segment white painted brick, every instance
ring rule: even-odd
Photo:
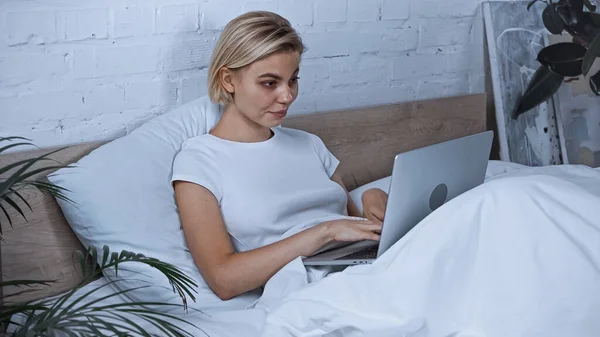
[[[329,87],[329,84],[327,80],[329,77],[329,71],[326,59],[316,59],[314,60],[304,60],[300,66],[299,79],[299,96],[312,96],[321,92]]]
[[[410,6],[410,12],[412,16],[419,17],[437,17],[437,1],[422,0],[420,1],[414,1]]]
[[[170,48],[167,52],[168,54],[165,58],[164,70],[169,71],[177,71],[197,69],[202,69],[208,67],[213,49],[215,41],[211,39],[201,38],[203,39],[179,42],[170,47]]]
[[[44,44],[56,41],[56,30],[55,17],[53,12],[38,11],[40,12],[10,12],[6,14],[6,19],[9,45],[23,44],[29,42],[35,44]]]
[[[142,45],[138,46],[100,48],[95,50],[95,54],[89,50],[77,50],[74,54],[74,70],[75,78],[91,78],[115,75],[122,75],[155,72],[159,69],[160,59],[160,50],[157,46],[151,45]]]
[[[392,64],[391,60],[381,58],[376,56],[368,55],[340,58],[332,59],[329,63],[329,81],[332,85],[365,83],[374,82],[389,81],[392,73]]]
[[[292,25],[297,26],[309,26],[313,24],[313,3],[310,1],[286,0],[280,0],[279,13],[284,17],[289,20]]]
[[[140,24],[141,20],[141,11],[137,9],[127,9],[123,10],[116,10],[114,13],[114,21],[113,36],[117,38],[122,37],[128,37],[133,36],[136,32]]]
[[[172,33],[196,31],[199,29],[199,10],[197,4],[192,4],[188,5],[176,5],[160,7],[157,11],[157,15],[156,19],[157,25],[156,27],[157,33]]]
[[[378,0],[348,0],[348,21],[353,22],[366,22],[377,21],[379,17],[379,7]]]
[[[316,22],[326,23],[337,22],[342,22],[346,21],[347,15],[347,5],[346,0],[317,0],[315,3],[315,18]]]
[[[354,37],[352,52],[359,53],[371,53],[390,52],[394,53],[404,51],[412,51],[417,49],[419,37],[418,29],[414,28],[406,28],[404,29],[398,29],[388,30],[384,32],[373,32],[367,31],[357,33]]]
[[[208,94],[207,76],[199,76],[201,77],[187,78],[182,80],[181,88],[180,93],[180,103],[183,104]]]
[[[155,13],[154,9],[148,8],[134,8],[136,7],[119,10],[115,10],[114,14],[113,31],[113,35],[115,38],[135,36],[146,35],[153,32]]]
[[[446,73],[452,73],[463,72],[471,69],[477,64],[471,59],[471,55],[468,55],[466,49],[465,51],[461,51],[449,54],[446,54]]]
[[[445,56],[441,54],[421,55],[416,54],[416,55],[403,56],[393,60],[393,70],[392,79],[399,79],[425,76],[438,74],[442,74],[445,69]]]
[[[474,73],[469,75],[469,92],[472,93],[482,93],[486,92],[486,78],[485,74],[481,73]]]
[[[204,30],[222,30],[229,21],[243,13],[243,5],[241,2],[233,1],[228,1],[224,7],[222,0],[209,0],[209,2],[202,4],[200,10],[202,13],[202,26]]]
[[[478,7],[478,3],[474,1],[470,0],[455,0],[453,1],[439,1],[437,8],[437,13],[439,17],[459,17],[474,16]]]
[[[90,90],[83,94],[84,107],[88,110],[92,110],[94,112],[104,114],[117,114],[121,112],[126,108],[125,101],[125,93],[124,89],[113,84],[103,85],[93,86]]]
[[[313,97],[305,96],[298,96],[296,100],[295,100],[290,107],[289,112],[291,116],[295,115],[299,115],[312,113],[316,112],[316,105]]]
[[[410,14],[410,0],[382,0],[381,9],[381,20],[401,20],[408,19]]]
[[[421,47],[429,47],[467,44],[470,40],[470,35],[471,21],[468,19],[456,18],[444,19],[434,19],[426,19],[421,22]]]
[[[303,57],[307,58],[326,57],[344,55],[348,55],[353,47],[352,45],[353,37],[356,33],[351,32],[333,31],[328,32],[310,33],[303,35],[303,40],[308,49]]]
[[[102,39],[108,37],[108,9],[101,8],[97,9],[71,10],[59,12],[57,18],[58,34],[61,39],[68,41],[75,41],[89,39]]]
[[[425,79],[420,81],[417,90],[417,99],[428,99],[440,97],[453,96],[465,94],[469,93],[469,83],[468,76],[462,74],[454,77],[442,79],[434,78]]]
[[[243,8],[244,12],[255,11],[268,11],[276,13],[278,12],[279,8],[277,1],[256,1],[254,2],[249,2],[245,3]]]
[[[38,79],[55,77],[65,75],[69,70],[65,54],[31,54],[21,53],[19,54],[11,54],[0,57],[0,85],[11,85],[29,82]]]
[[[125,89],[126,105],[127,109],[142,109],[146,108],[150,110],[158,108],[169,108],[176,105],[177,95],[177,87],[175,83],[160,81],[152,81],[148,82],[134,82],[129,84]]]
[[[83,105],[81,93],[63,90],[64,91],[54,92],[40,93],[18,97],[0,99],[1,113],[2,124],[22,127],[33,126],[41,122],[55,121],[81,113]]]

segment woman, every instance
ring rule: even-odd
[[[336,170],[339,163],[317,136],[303,131],[279,127],[298,94],[298,77],[300,61],[304,48],[300,38],[287,20],[276,14],[268,12],[250,12],[235,18],[224,29],[215,48],[209,72],[209,95],[212,101],[223,105],[224,109],[220,121],[209,133],[186,141],[174,161],[172,182],[188,247],[206,283],[221,299],[225,300],[262,286],[280,269],[299,256],[309,256],[331,241],[378,240],[387,196],[383,191],[374,189],[363,193],[364,214],[360,214]],[[282,235],[296,226],[309,224],[305,229],[282,240]]]

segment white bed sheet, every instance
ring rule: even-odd
[[[434,212],[372,265],[355,266],[323,278],[329,269],[304,269],[299,258],[293,261],[268,282],[260,302],[252,309],[203,313],[194,312],[180,316],[202,329],[187,329],[195,336],[379,336],[451,336],[455,337],[496,336],[596,336],[600,328],[600,210],[600,170],[579,166],[557,166],[534,168],[491,160],[485,184],[454,199]],[[107,283],[104,278],[85,286],[82,291]],[[106,287],[92,298],[108,295],[112,288]],[[142,324],[159,335],[155,328]]]

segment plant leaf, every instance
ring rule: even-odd
[[[553,72],[544,66],[540,66],[535,72],[524,93],[517,101],[512,116],[515,118],[544,102],[552,96],[559,88],[563,81],[564,77]]]
[[[583,12],[584,5],[584,1],[582,0],[569,0],[569,4],[571,9],[576,13],[580,13]]]
[[[550,45],[544,48],[538,53],[537,60],[544,66],[558,74],[567,77],[572,77],[581,75],[582,67],[582,63],[587,50],[579,44],[570,42],[563,42]]]
[[[5,216],[8,220],[11,227],[11,228],[15,228],[12,226],[12,222],[11,218],[10,218],[8,213],[4,207],[0,204],[0,208],[3,212],[5,215]],[[0,234],[2,234],[2,229],[0,225]]]
[[[549,32],[553,34],[561,34],[565,26],[565,23],[559,14],[556,9],[556,5],[548,5],[542,13],[542,20],[544,25]]]
[[[533,0],[529,2],[527,6],[527,10],[529,11],[530,9],[538,0]]]
[[[594,39],[588,48],[582,63],[582,72],[584,76],[587,76],[595,60],[600,54],[600,33]]]
[[[33,210],[31,206],[25,198],[17,191],[11,188],[10,191],[14,194],[28,207],[30,211],[34,211]]]
[[[21,209],[9,196],[5,196],[3,200],[1,200],[5,202],[14,209],[22,216],[25,221],[27,221],[27,219],[24,213]]]
[[[585,0],[583,1],[586,8],[591,12],[595,12],[596,10],[596,5],[592,4],[593,3],[589,0]]]
[[[26,145],[34,146],[33,144],[24,142],[19,142],[21,143],[17,143],[5,146],[1,148],[0,149],[0,153],[1,153],[15,147]]]
[[[18,136],[11,136],[7,137],[0,137],[0,142],[6,141],[19,140],[23,140],[31,142],[32,140],[30,139]]]
[[[596,95],[600,96],[600,71],[598,71],[595,75],[591,76],[589,82],[592,90]]]

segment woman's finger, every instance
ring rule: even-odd
[[[361,229],[365,231],[374,232],[381,232],[382,228],[383,227],[379,224],[363,224],[365,225],[361,225],[360,228]]]

